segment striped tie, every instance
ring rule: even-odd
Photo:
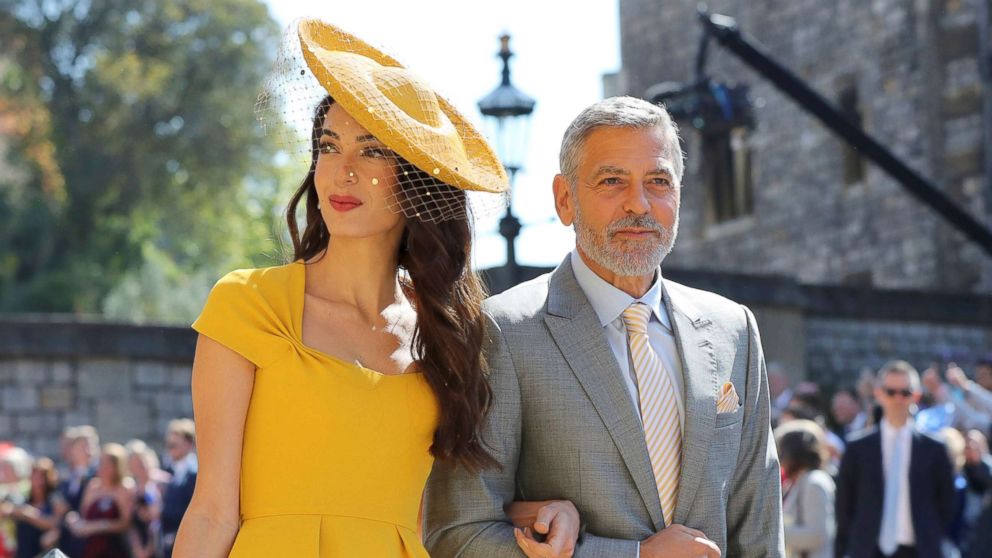
[[[672,380],[649,343],[647,325],[651,312],[647,305],[636,302],[624,311],[623,318],[627,331],[633,365],[638,385],[641,413],[647,447],[656,482],[665,524],[671,526],[675,507],[680,479],[682,451],[682,437],[675,390]]]

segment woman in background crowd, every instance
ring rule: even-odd
[[[81,558],[129,558],[130,554],[125,539],[125,533],[130,529],[132,512],[134,504],[134,482],[126,474],[126,466],[127,456],[124,447],[119,444],[110,443],[103,446],[96,477],[89,482],[84,493],[81,505],[82,515],[70,511],[66,520],[73,533],[78,537],[86,539],[85,548]]]
[[[795,420],[779,427],[775,433],[780,460],[783,471],[783,516],[786,551],[789,558],[832,558],[835,531],[834,512],[834,482],[828,474],[821,470],[826,458],[822,429],[816,422],[809,420]]]
[[[128,454],[128,467],[135,483],[134,498],[134,510],[131,518],[132,528],[129,533],[129,543],[133,558],[152,558],[158,545],[159,522],[162,506],[162,494],[158,483],[154,477],[159,471],[159,462],[156,453],[141,440],[131,440],[126,447]]]
[[[45,533],[52,531],[58,526],[59,519],[54,512],[54,499],[56,492],[58,477],[53,460],[43,457],[35,461],[30,471],[30,487],[25,501],[12,509],[10,516],[16,523],[16,558],[33,558],[40,555],[49,546],[42,542]]]

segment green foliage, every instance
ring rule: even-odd
[[[260,0],[102,0],[98,2],[0,0],[0,155],[6,142],[8,173],[0,160],[0,311],[105,312],[123,318],[184,321],[195,315],[207,286],[225,271],[239,266],[272,264],[283,259],[275,239],[283,235],[276,215],[290,194],[281,188],[287,171],[273,162],[276,149],[254,121],[253,105],[277,47],[280,31]]]

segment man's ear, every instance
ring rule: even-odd
[[[557,174],[554,178],[553,183],[553,189],[556,211],[562,224],[566,226],[571,226],[574,220],[576,200],[565,176],[561,174]]]

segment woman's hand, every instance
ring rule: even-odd
[[[529,558],[569,558],[573,555],[581,527],[579,512],[569,500],[551,500],[553,501],[513,502],[505,510],[508,517],[514,525],[514,533],[518,545]],[[543,535],[543,542],[537,539],[537,535]]]
[[[76,519],[71,521],[67,520],[69,530],[78,538],[85,538],[90,536],[95,532],[93,522],[82,519],[77,517]]]

